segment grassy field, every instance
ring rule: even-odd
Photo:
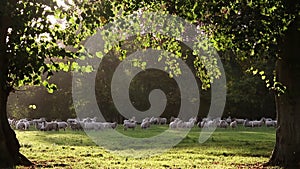
[[[240,127],[236,129],[217,129],[209,139],[203,144],[198,144],[198,139],[201,129],[197,128],[193,128],[187,136],[181,143],[163,154],[147,158],[128,158],[116,155],[103,148],[98,146],[82,131],[75,132],[70,130],[57,132],[25,131],[16,131],[16,133],[21,145],[21,152],[36,164],[36,168],[70,168],[74,169],[93,168],[161,168],[199,168],[203,169],[208,168],[218,169],[257,168],[263,168],[262,164],[266,162],[271,154],[275,141],[275,129],[262,127],[253,129],[249,128]],[[151,128],[145,131],[138,128],[134,131],[130,130],[124,132],[120,126],[117,130],[121,133],[135,137],[148,137],[158,134],[163,130],[167,129],[167,126],[151,126]]]

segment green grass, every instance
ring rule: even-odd
[[[132,158],[119,156],[115,153],[111,153],[102,147],[98,146],[83,132],[66,131],[52,132],[44,132],[31,130],[29,131],[16,131],[16,133],[21,145],[21,152],[36,164],[36,168],[70,168],[74,169],[91,168],[166,168],[211,168],[216,169],[258,168],[264,163],[268,161],[268,159],[271,154],[275,141],[275,129],[262,127],[253,129],[240,127],[237,129],[217,129],[209,139],[203,144],[198,144],[198,139],[201,129],[197,128],[193,128],[187,136],[178,145],[164,153],[156,156],[145,158]],[[152,126],[147,130],[140,129],[123,131],[120,126],[117,131],[128,136],[135,137],[150,137],[158,134],[167,129],[167,126]],[[17,168],[25,168],[21,166]]]

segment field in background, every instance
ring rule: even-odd
[[[37,168],[70,168],[74,169],[95,168],[181,168],[199,168],[203,169],[208,168],[218,169],[255,168],[262,168],[262,164],[266,162],[271,154],[275,141],[275,129],[263,127],[259,128],[249,128],[239,127],[235,129],[217,129],[209,139],[203,144],[198,144],[198,139],[201,129],[194,127],[185,139],[175,147],[164,153],[153,157],[136,159],[123,157],[109,152],[103,148],[97,146],[83,131],[71,131],[71,130],[55,132],[44,132],[32,130],[28,131],[16,131],[17,137],[21,145],[21,152],[33,162],[35,163]],[[143,130],[138,127],[134,130],[123,131],[121,126],[116,129],[120,132],[133,137],[147,137],[155,135],[168,128],[168,126],[151,126],[148,130]]]

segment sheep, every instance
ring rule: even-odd
[[[266,127],[276,127],[277,123],[277,121],[273,120],[270,121],[270,120],[266,121],[265,122]]]
[[[84,129],[87,130],[97,130],[102,128],[103,127],[99,124],[95,122],[84,122]]]
[[[217,119],[213,119],[215,120],[211,120],[205,121],[204,125],[203,123],[203,128],[210,128],[217,127],[218,123],[219,120]]]
[[[250,121],[247,119],[246,119],[243,124],[244,127],[253,127],[253,125],[252,121]]]
[[[196,121],[197,121],[196,117],[192,118],[190,118],[188,122],[183,122],[183,126],[181,127],[186,128],[193,128]]]
[[[67,123],[71,124],[72,123],[77,123],[81,120],[77,119],[69,118],[67,119]]]
[[[141,124],[141,128],[143,129],[146,129],[150,127],[150,123],[151,124],[149,120],[145,120],[147,121],[143,121]]]
[[[176,128],[183,128],[184,126],[185,125],[183,120],[179,120],[177,123]]]
[[[63,121],[61,122],[55,122],[59,125],[58,126],[59,129],[63,129],[65,132],[65,130],[68,126],[68,123]]]
[[[28,130],[30,126],[29,120],[28,122],[27,119],[19,119],[21,120],[17,121],[16,125],[16,129],[21,130]]]
[[[261,118],[261,120],[257,121],[259,120],[256,120],[252,121],[253,128],[254,127],[262,127],[262,126],[265,122],[265,118]]]
[[[115,129],[117,126],[117,122],[112,122],[114,123],[108,122],[103,122],[102,124],[104,129]]]
[[[199,128],[203,128],[205,123],[209,120],[207,118],[203,118],[202,120],[197,123],[197,125]]]
[[[151,117],[149,122],[152,124],[158,124],[159,123],[159,119],[154,117]]]
[[[245,119],[241,119],[235,118],[237,119],[233,119],[238,123],[236,124],[244,124],[246,120]]]
[[[150,120],[150,119],[151,118],[147,117],[143,119],[142,122],[142,123]]]
[[[81,120],[85,123],[87,123],[96,122],[96,118],[94,117],[93,119],[88,117]]]
[[[32,121],[34,126],[35,126],[39,123],[41,123],[47,120],[44,118],[40,118],[38,119],[33,119]]]
[[[39,130],[41,129],[43,125],[41,121],[40,123],[35,123],[35,127],[38,131]]]
[[[13,119],[8,118],[9,125],[12,126],[16,124],[16,121]]]
[[[126,121],[124,121],[123,127],[124,125],[124,130],[128,130],[126,129],[131,128],[134,130],[137,124],[137,122],[135,121],[132,122],[131,120],[129,121],[124,122]]]
[[[160,118],[159,120],[159,124],[162,125],[166,125],[167,123],[167,119],[165,118]]]
[[[236,128],[237,126],[237,122],[236,121],[232,121],[230,124],[231,129],[232,128]]]
[[[172,116],[171,115],[170,122],[170,123],[174,121],[176,118]]]
[[[40,130],[43,131],[53,131],[51,130],[59,131],[58,124],[55,122],[43,122],[41,127]]]
[[[73,122],[75,123],[70,123],[70,128],[73,130],[83,130],[83,129],[82,125],[78,122]]]
[[[222,121],[219,121],[218,127],[223,128],[227,128],[228,127],[228,123],[224,120],[220,120]]]
[[[29,123],[22,121],[18,121],[16,124],[16,129],[21,130],[28,130],[29,127]]]
[[[178,118],[174,118],[174,119],[171,123],[170,121],[169,128],[172,129],[176,129],[177,127],[177,123],[181,120]]]
[[[230,116],[226,119],[225,120],[229,125],[232,121],[232,120]]]

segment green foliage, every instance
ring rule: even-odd
[[[1,25],[7,22],[5,26],[6,32],[0,36],[6,38],[5,53],[0,57],[5,57],[8,61],[8,74],[5,81],[8,88],[18,88],[25,85],[42,85],[49,89],[50,93],[57,88],[54,84],[49,84],[49,79],[56,71],[69,71],[71,62],[67,59],[75,58],[79,55],[75,52],[82,50],[82,41],[94,33],[96,29],[103,23],[107,22],[110,15],[112,15],[110,3],[108,1],[104,1],[93,3],[87,0],[83,1],[75,1],[72,3],[67,3],[59,1],[61,3],[56,3],[56,1],[32,0],[27,0],[23,1],[4,1],[1,5],[1,17],[6,17],[6,20],[1,20]],[[83,71],[90,71],[91,67],[85,67]]]

